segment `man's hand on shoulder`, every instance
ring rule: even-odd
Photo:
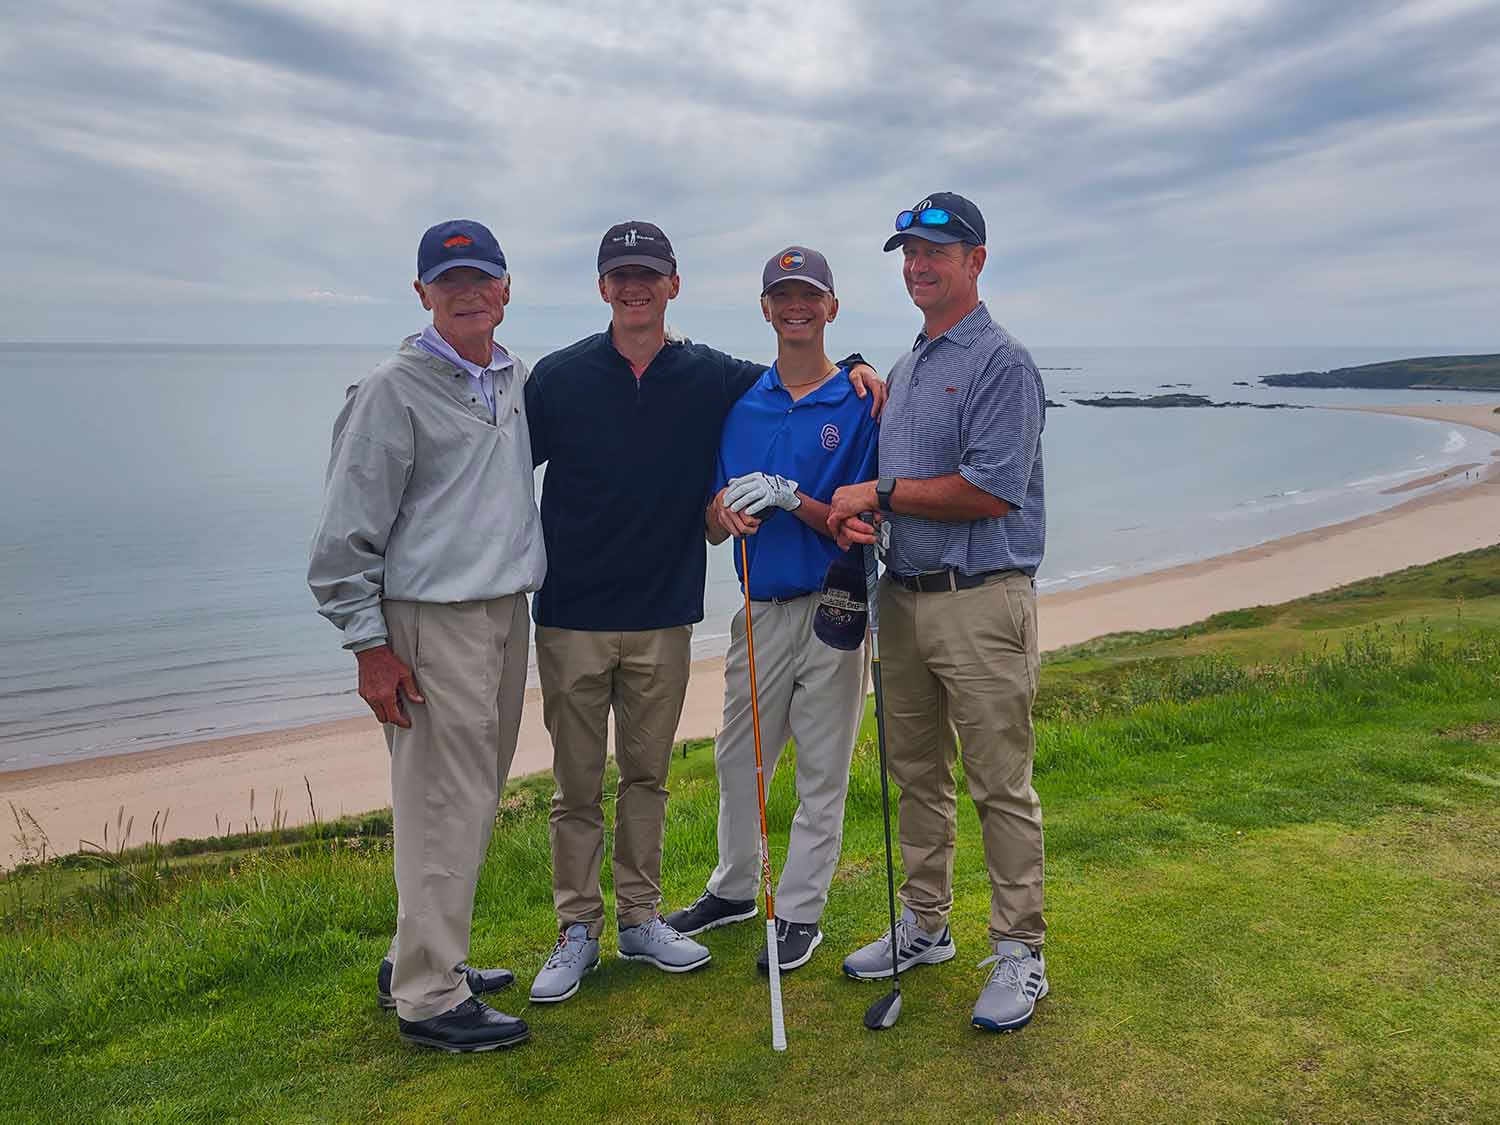
[[[881,380],[874,368],[862,361],[850,367],[848,377],[858,397],[871,399],[870,417],[878,419],[884,408],[888,392],[885,382]]]
[[[410,728],[411,724],[405,703],[424,704],[425,700],[418,688],[412,672],[394,653],[388,643],[357,652],[358,674],[358,693],[369,706],[379,722]]]

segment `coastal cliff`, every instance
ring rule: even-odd
[[[1422,357],[1322,371],[1274,374],[1262,377],[1260,383],[1274,387],[1458,390],[1500,391],[1500,355]]]

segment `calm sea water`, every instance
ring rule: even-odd
[[[317,616],[304,582],[307,544],[316,519],[330,428],[346,385],[362,376],[387,350],[0,346],[0,684],[0,770],[360,713],[350,657],[339,649],[337,633]],[[1045,448],[1050,527],[1041,587],[1055,589],[1197,559],[1363,514],[1405,498],[1381,495],[1391,485],[1456,463],[1489,460],[1496,440],[1476,431],[1421,421],[1323,411],[1194,410],[1132,411],[1069,406],[1049,412]],[[1052,399],[1184,383],[1213,397],[1309,404],[1500,400],[1419,392],[1277,391],[1231,385],[1277,371],[1325,368],[1394,358],[1388,350],[1349,348],[1128,349],[1034,348]],[[727,546],[711,551],[706,620],[695,632],[699,655],[721,651],[739,595]],[[884,368],[900,353],[866,350]],[[516,349],[533,360],[547,349]]]

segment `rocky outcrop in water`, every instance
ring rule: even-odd
[[[1128,407],[1161,409],[1168,408],[1215,408],[1246,407],[1256,409],[1303,409],[1303,407],[1282,403],[1216,402],[1202,395],[1178,393],[1140,397],[1118,397],[1108,395],[1091,399],[1074,399],[1080,405],[1111,408]]]

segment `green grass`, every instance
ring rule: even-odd
[[[836,969],[843,951],[883,930],[885,909],[878,773],[868,740],[855,757],[841,866],[815,961],[785,979],[790,1051],[770,1052],[765,984],[753,971],[759,926],[710,933],[713,965],[679,978],[609,957],[573,1001],[527,1010],[521,990],[496,1002],[532,1022],[534,1041],[513,1052],[456,1058],[405,1047],[373,1002],[373,973],[395,912],[388,840],[346,827],[177,857],[150,848],[83,865],[50,864],[0,882],[0,1118],[43,1121],[603,1119],[1282,1120],[1500,1120],[1500,991],[1493,968],[1500,956],[1500,552],[1488,550],[1282,606],[1228,614],[1186,630],[1106,638],[1051,657],[1044,666],[1036,776],[1047,822],[1050,996],[1021,1035],[984,1036],[966,1022],[982,978],[988,893],[972,803],[961,801],[953,922],[959,958],[907,974],[902,1021],[882,1036],[863,1031],[859,1016],[883,988],[843,980]],[[525,779],[508,793],[478,890],[473,959],[518,968],[522,991],[552,943],[545,779]],[[710,746],[697,742],[675,761],[664,876],[669,906],[695,896],[714,861],[715,792]],[[793,807],[789,769],[782,771],[771,796],[772,833],[783,847]]]

